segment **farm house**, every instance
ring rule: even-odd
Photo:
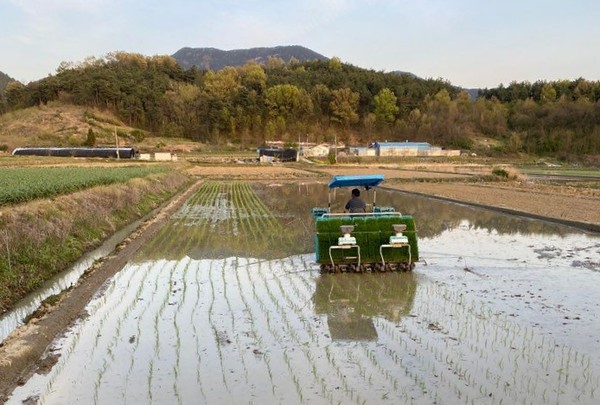
[[[12,155],[15,156],[23,156],[27,155],[32,156],[45,156],[68,157],[84,157],[119,158],[132,159],[136,157],[138,152],[135,148],[129,147],[124,147],[114,148],[116,147],[98,148],[72,147],[41,147],[37,148],[17,148],[13,150]]]

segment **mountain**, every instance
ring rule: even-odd
[[[219,70],[227,66],[241,66],[251,60],[261,64],[265,64],[269,57],[278,57],[287,63],[293,58],[301,62],[317,60],[328,60],[329,58],[302,46],[295,45],[293,46],[261,47],[257,48],[241,49],[225,51],[214,48],[193,48],[185,47],[177,51],[173,56],[181,67],[187,70],[192,66],[196,66],[201,69],[206,69]]]
[[[9,82],[14,80],[14,79],[4,73],[0,71],[0,91],[1,93]]]
[[[390,72],[390,73],[398,75],[405,75],[412,78],[416,78],[419,79],[419,77],[413,73],[411,72],[409,72],[397,70]]]
[[[464,89],[469,95],[471,99],[471,100],[475,100],[478,98],[480,89],[478,88],[473,88],[471,89]]]

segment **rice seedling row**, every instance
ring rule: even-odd
[[[360,395],[355,394],[353,386],[372,387],[374,382],[379,382],[382,380],[390,379],[392,372],[380,368],[379,364],[373,363],[368,373],[362,366],[369,363],[359,363],[351,362],[357,365],[358,370],[358,375],[349,376],[347,371],[343,376],[339,373],[344,389],[349,392],[352,399],[356,396],[357,403],[361,403]],[[287,293],[288,287],[296,284],[294,278],[284,286],[281,281],[281,278],[276,277],[277,285],[282,296],[284,296],[294,310],[289,312],[297,315],[301,321],[306,319],[312,311],[303,304],[310,300],[310,296],[304,296],[300,295],[300,288],[292,288],[288,290],[295,292],[296,297],[293,297]],[[359,352],[365,347],[360,345],[350,348],[346,348],[342,350],[333,349],[328,351],[327,358],[330,364],[334,369],[338,368],[336,359],[347,359],[352,358],[353,353]],[[303,322],[304,329],[310,334],[310,338],[313,344],[318,348],[323,343],[318,340],[323,339],[311,323]],[[288,266],[291,268],[297,268],[297,264],[293,262]],[[371,374],[379,372],[379,376],[373,377]],[[346,364],[346,361],[341,361],[342,364]],[[287,267],[283,265],[283,270]],[[303,311],[307,315],[302,315]]]
[[[322,394],[330,403],[335,403],[339,401],[346,402],[349,400],[354,403],[356,394],[354,389],[345,384],[343,374],[334,361],[329,361],[330,365],[326,366],[320,360],[318,363],[315,355],[306,343],[311,339],[311,331],[304,330],[296,325],[301,324],[297,315],[292,311],[287,310],[289,307],[284,306],[283,301],[291,307],[292,306],[284,292],[280,290],[275,286],[271,287],[266,277],[266,273],[273,275],[273,269],[261,264],[258,272],[266,297],[270,298],[271,305],[274,305],[274,311],[280,316],[282,324],[283,330],[288,339],[292,340],[307,362],[307,367],[311,372],[315,380],[319,382]],[[344,387],[344,390],[335,390],[335,387]],[[278,277],[273,277],[273,280],[278,280]],[[337,398],[338,394],[342,397]],[[266,264],[269,266],[271,262]]]
[[[260,354],[269,379],[271,390],[270,390],[273,397],[277,397],[278,393],[275,390],[279,387],[274,381],[273,374],[267,353],[265,353],[266,347],[261,331],[257,326],[257,322],[255,313],[254,306],[249,304],[249,302],[243,292],[242,283],[240,276],[244,269],[247,269],[250,265],[248,261],[239,258],[236,260],[235,279],[236,277],[235,284],[237,287],[237,292],[243,305],[243,311],[246,315],[245,318],[250,325],[249,337],[256,348],[252,350],[254,354]]]
[[[121,287],[117,289],[117,285],[121,280],[126,284],[131,282],[137,284],[144,280],[145,272],[121,274],[111,283],[102,296],[90,303],[86,310],[90,317],[94,317],[94,323],[80,322],[70,333],[70,337],[66,340],[66,344],[62,349],[63,354],[49,379],[46,393],[41,396],[41,404],[45,401],[48,394],[50,403],[57,397],[67,397],[69,392],[65,390],[64,382],[77,375],[80,370],[88,364],[96,364],[98,372],[95,376],[92,390],[87,387],[86,392],[101,401],[102,397],[99,393],[104,380],[101,376],[109,370],[108,366],[104,363],[105,358],[111,356],[115,343],[112,334],[105,333],[106,329],[115,329],[115,323],[122,321],[122,313],[126,311],[133,311],[134,295]],[[85,347],[88,351],[85,363],[81,365],[81,359],[74,354],[75,345],[79,348]],[[77,381],[75,387],[82,388],[83,383]],[[119,314],[117,318],[112,318],[115,314]],[[118,360],[120,357],[112,357]]]
[[[190,244],[195,238],[186,239],[188,227],[194,228],[193,226],[196,214],[194,210],[198,203],[198,199],[203,197],[206,198],[209,194],[197,192],[173,217],[170,225],[162,228],[158,236],[154,238],[150,246],[143,250],[140,256],[145,257],[155,251],[161,252],[164,251],[170,251],[174,249],[180,250],[179,242],[189,240]],[[210,192],[212,189],[205,184],[201,187],[206,189]],[[205,223],[203,221],[199,223]]]
[[[290,388],[286,389],[290,382],[294,383],[293,388],[297,395],[299,402],[309,401],[312,396],[313,387],[318,387],[323,392],[322,381],[315,377],[313,373],[307,374],[307,370],[312,370],[311,363],[305,363],[306,358],[295,350],[298,340],[290,341],[285,330],[282,330],[279,312],[273,300],[265,301],[265,288],[269,288],[265,284],[257,282],[255,276],[266,263],[260,262],[247,267],[241,286],[248,286],[252,289],[246,293],[252,303],[251,307],[260,309],[254,317],[258,330],[268,330],[271,336],[263,338],[265,345],[262,349],[266,358],[269,362],[269,369],[275,367],[273,375],[277,378],[276,386],[281,391],[290,393]],[[286,367],[285,373],[280,368],[283,363]]]
[[[310,369],[304,359],[288,347],[289,341],[284,331],[279,327],[277,317],[278,313],[273,302],[265,301],[264,284],[258,284],[254,276],[263,264],[262,262],[249,267],[245,273],[246,281],[243,285],[251,287],[252,291],[247,293],[253,303],[252,307],[257,308],[257,315],[254,319],[260,325],[259,330],[268,331],[271,337],[269,338],[263,334],[264,340],[269,344],[265,349],[265,356],[273,366],[277,366],[274,376],[278,378],[276,386],[289,393],[285,388],[291,380],[294,390],[302,404],[311,397],[310,392],[312,388],[319,387],[321,395],[324,395],[320,382],[313,374],[307,375],[304,370]],[[281,365],[285,365],[285,374],[281,369]],[[288,375],[288,379],[282,378]]]
[[[509,320],[473,316],[472,312],[474,307],[455,305],[453,299],[446,300],[448,292],[440,292],[438,287],[432,287],[432,292],[428,292],[429,299],[433,293],[436,299],[423,300],[424,304],[414,310],[421,315],[416,320],[404,322],[402,332],[407,334],[411,338],[404,341],[411,345],[410,352],[437,372],[447,369],[453,370],[451,376],[443,376],[442,380],[449,384],[461,401],[465,398],[475,398],[493,393],[493,399],[487,399],[491,403],[500,403],[508,401],[522,401],[525,394],[533,404],[542,393],[538,387],[543,386],[547,392],[549,386],[560,386],[561,390],[572,389],[584,396],[591,394],[591,386],[585,384],[568,387],[569,383],[561,380],[561,373],[556,373],[559,369],[570,375],[572,380],[585,380],[585,368],[575,369],[564,369],[569,360],[552,358],[557,351],[556,344],[549,339],[544,339],[534,335],[531,330],[524,329]],[[419,339],[424,333],[424,325],[431,326],[437,331],[442,331],[428,339],[424,347]],[[383,326],[382,331],[397,334],[398,330]],[[460,319],[461,322],[445,323],[444,319]],[[521,347],[520,352],[515,349],[506,351],[506,347],[512,348]],[[553,383],[548,383],[553,378],[558,380]],[[465,331],[462,338],[455,338]],[[482,333],[484,324],[487,331]]]
[[[139,257],[162,255],[172,258],[177,258],[191,254],[195,256],[204,252],[210,256],[221,257],[234,253],[239,255],[240,248],[244,248],[244,254],[259,256],[281,254],[295,244],[278,220],[266,208],[260,201],[251,187],[241,182],[206,182],[178,213],[173,216],[173,222],[163,229],[152,244],[146,247]]]
[[[240,183],[238,183],[234,189],[233,197],[234,203],[238,208],[238,218],[242,224],[242,228],[247,229],[249,233],[248,237],[242,238],[242,242],[249,248],[250,234],[252,239],[260,237],[256,230],[258,229],[255,216],[249,214],[248,210],[245,207],[246,199],[246,195],[242,192]],[[240,215],[243,208],[244,210],[243,215]]]
[[[215,284],[217,280],[214,275],[214,268],[211,267],[209,275],[211,295],[211,300],[208,309],[208,321],[213,334],[213,346],[216,351],[219,369],[221,376],[221,381],[225,390],[225,394],[231,394],[224,368],[223,349],[222,341],[224,343],[228,336],[220,334],[215,318],[221,315],[215,308],[216,308],[217,293]],[[223,266],[225,262],[220,261],[221,266]]]
[[[248,368],[246,364],[243,347],[241,342],[242,334],[238,332],[244,329],[242,324],[243,318],[237,308],[237,305],[232,304],[232,300],[236,299],[233,295],[237,290],[235,287],[235,280],[232,280],[236,269],[237,257],[232,260],[225,262],[228,264],[222,267],[222,272],[221,277],[223,281],[223,296],[225,297],[226,305],[230,315],[230,327],[232,343],[235,343],[236,350],[239,355],[240,362],[245,384],[249,384]]]
[[[367,355],[366,348],[362,345],[356,345],[341,351],[334,347],[326,346],[328,360],[337,358],[344,359],[343,363],[349,363],[354,365],[357,369],[356,371],[358,375],[352,377],[348,376],[347,380],[353,381],[353,385],[357,385],[356,380],[361,382],[357,384],[369,387],[373,387],[376,383],[381,383],[381,381],[388,381],[395,391],[398,389],[398,381],[394,375],[397,371],[396,369],[388,370],[383,368],[379,362],[373,361],[373,357]],[[296,299],[299,304],[309,298],[305,295],[302,295],[301,289],[297,287],[295,283],[291,283],[291,291],[293,291]],[[313,325],[307,323],[303,326],[308,329],[314,329]],[[311,308],[305,308],[302,312],[311,313]],[[284,287],[280,282],[279,287],[283,292]],[[304,290],[304,294],[309,294],[309,290]],[[360,361],[356,360],[360,357]],[[316,330],[313,335],[316,335]]]

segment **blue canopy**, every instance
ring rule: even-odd
[[[329,183],[329,188],[361,186],[369,188],[378,186],[384,179],[384,175],[359,175],[357,176],[334,176]]]

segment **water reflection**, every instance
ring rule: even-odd
[[[580,232],[566,226],[504,214],[482,209],[415,196],[396,191],[385,189],[379,189],[376,195],[376,203],[380,206],[392,206],[397,210],[403,213],[413,215],[416,221],[419,237],[434,237],[446,231],[458,228],[464,225],[465,220],[469,222],[473,229],[484,229],[502,234],[521,234],[566,235]],[[326,183],[297,183],[289,185],[253,185],[254,190],[269,208],[275,211],[277,216],[281,219],[301,221],[308,226],[312,226],[312,218],[309,210],[314,207],[328,207],[328,189]],[[341,188],[332,193],[332,211],[341,212],[350,192]],[[372,201],[373,192],[365,193],[366,201]]]
[[[221,258],[233,256],[262,258],[267,259],[280,258],[295,254],[309,253],[313,251],[314,224],[310,211],[312,207],[326,207],[328,203],[328,190],[326,184],[317,182],[284,184],[252,184],[244,182],[207,182],[172,218],[155,239],[143,249],[136,260],[153,259],[180,259],[186,256],[194,258]],[[389,190],[378,190],[376,203],[381,206],[392,206],[401,212],[413,215],[416,221],[419,238],[435,237],[446,231],[459,228],[467,221],[473,229],[485,229],[502,234],[567,234],[573,231],[566,227],[433,200]],[[332,211],[340,211],[348,196],[345,190],[338,190],[333,194]],[[366,196],[367,201],[372,200],[372,192]]]
[[[377,332],[373,322],[375,318],[382,318],[394,323],[398,322],[411,311],[417,287],[416,277],[413,272],[403,273],[332,274],[322,274],[317,278],[313,300],[316,314],[326,315],[331,338],[335,340],[357,340],[361,341],[378,340]]]

